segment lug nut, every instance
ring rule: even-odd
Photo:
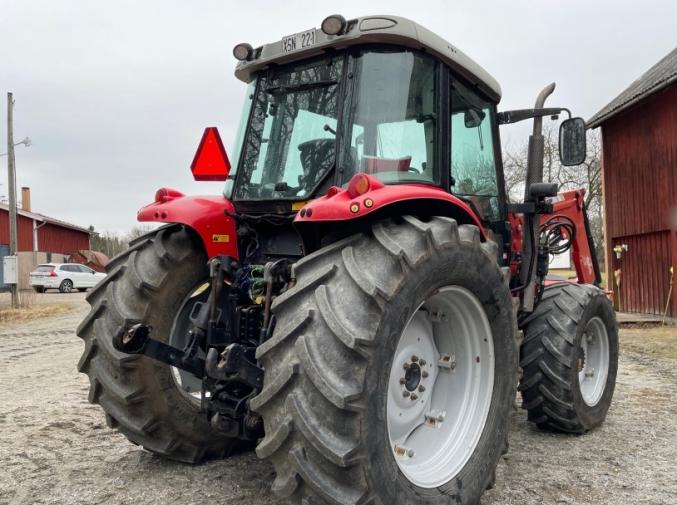
[[[423,371],[422,373],[422,377],[425,378],[426,378],[430,375],[429,374],[427,371]]]
[[[411,360],[413,362],[417,362],[419,360],[418,356],[414,355],[412,355]]]
[[[415,394],[411,394],[410,398],[412,401],[416,401],[418,399],[418,395],[414,393]]]
[[[403,365],[404,370],[408,370],[410,368],[410,364],[407,362],[406,361]]]
[[[404,378],[400,378],[399,381],[400,385],[402,385],[406,384],[406,379]]]
[[[410,392],[407,390],[406,389],[403,393],[403,398],[404,396],[406,398],[410,396]]]
[[[426,360],[421,358],[419,362],[420,366],[425,366],[426,364]]]
[[[407,452],[408,457],[410,458],[414,457],[415,453],[413,450],[414,449],[409,449]]]
[[[421,384],[418,388],[418,391],[422,393],[424,392],[426,388],[422,385]]]

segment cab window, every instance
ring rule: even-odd
[[[494,106],[460,82],[453,81],[451,91],[451,175],[454,182],[452,192],[468,201],[474,206],[481,218],[487,221],[495,220],[500,217],[498,201],[498,190],[493,132],[494,118]]]

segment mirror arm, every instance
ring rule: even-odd
[[[569,109],[565,108],[535,108],[533,109],[524,109],[504,111],[497,114],[497,120],[499,125],[516,123],[528,119],[547,116],[556,116],[565,111],[571,119],[571,113]]]

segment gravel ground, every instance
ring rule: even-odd
[[[107,428],[101,409],[87,403],[88,380],[74,369],[83,347],[73,331],[88,309],[82,295],[68,295],[76,308],[69,314],[0,329],[0,463],[0,504],[192,504],[213,502],[237,505],[259,505],[281,503],[268,491],[273,478],[273,468],[250,453],[193,467],[160,459],[127,442],[122,436]],[[510,452],[499,465],[496,488],[485,494],[482,505],[609,504],[677,504],[677,361],[657,359],[625,349],[622,354],[616,395],[605,426],[585,436],[567,436],[540,432],[528,424],[522,410],[514,413]],[[642,337],[642,329],[623,330],[623,342]],[[52,301],[60,295],[41,295],[40,303]]]

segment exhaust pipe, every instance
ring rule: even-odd
[[[525,286],[522,297],[522,310],[529,312],[533,311],[535,296],[535,286],[537,251],[540,219],[538,214],[524,214],[526,229],[523,245],[522,256],[522,267],[520,271],[520,284]],[[533,131],[529,138],[526,180],[524,202],[532,200],[530,189],[531,185],[542,182],[543,178],[544,146],[544,138],[542,134],[542,117],[538,116],[533,119]],[[551,83],[542,90],[537,97],[535,104],[536,109],[542,109],[546,100],[554,91],[557,84]]]

